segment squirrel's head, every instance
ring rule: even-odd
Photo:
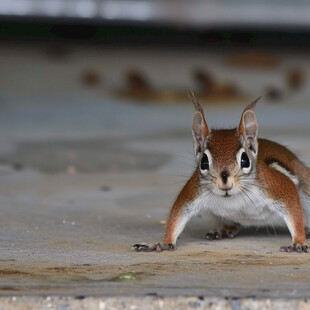
[[[193,120],[192,128],[192,132],[194,140],[194,150],[197,161],[201,184],[206,186],[211,191],[218,196],[229,197],[241,191],[243,186],[247,186],[255,174],[258,145],[257,137],[258,131],[258,126],[254,112],[255,105],[260,98],[257,99],[245,108],[242,114],[238,128],[226,130],[210,130],[206,122],[203,110],[192,94],[192,99],[196,109]]]

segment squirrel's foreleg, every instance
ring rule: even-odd
[[[154,251],[171,250],[175,248],[176,240],[183,230],[186,224],[193,215],[198,212],[199,208],[199,178],[198,171],[197,169],[189,180],[185,185],[178,196],[170,212],[166,225],[165,235],[163,243],[156,243],[148,245],[144,243],[140,244],[136,244],[132,247],[137,251],[142,251],[147,252]]]

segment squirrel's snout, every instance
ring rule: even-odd
[[[226,192],[230,190],[234,187],[234,182],[233,178],[230,174],[230,172],[226,169],[224,169],[220,174],[219,178],[218,179],[218,188],[223,191],[227,191]]]
[[[223,187],[219,186],[219,189],[223,191],[227,191],[226,192],[232,189],[233,187],[233,185],[229,186],[225,186]]]

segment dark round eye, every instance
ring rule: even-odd
[[[250,161],[248,156],[244,151],[241,156],[241,168],[246,168],[250,167]]]
[[[201,161],[201,170],[204,170],[209,169],[209,163],[208,156],[204,153],[202,158]]]

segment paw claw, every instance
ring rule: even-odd
[[[175,250],[175,245],[171,243],[167,244],[161,244],[161,249],[164,250],[172,251]]]
[[[162,248],[159,242],[157,245],[156,243],[156,249],[155,247],[156,252],[161,252],[162,250]]]
[[[206,239],[209,240],[220,240],[221,238],[221,234],[219,232],[215,232],[213,233],[207,233],[205,236]]]
[[[142,243],[140,244],[135,244],[132,246],[132,250],[133,249],[137,252],[147,252],[151,250],[150,246],[146,244]]]
[[[221,233],[217,232],[215,232],[214,235],[214,239],[218,240],[221,239]]]
[[[209,240],[213,240],[213,234],[211,233],[207,233],[205,236],[206,239]]]
[[[149,244],[142,243],[140,244],[134,244],[131,248],[137,252],[151,252],[155,251],[157,252],[161,252],[165,250],[169,250],[170,251],[175,249],[175,245],[170,243],[168,244],[164,244],[158,243],[147,245]]]
[[[133,248],[136,252],[148,252],[155,251],[156,248],[155,245],[151,244],[153,245],[144,244],[146,243],[140,243],[142,244],[137,244],[133,245],[132,249]]]
[[[231,231],[223,231],[221,232],[207,233],[205,236],[206,239],[209,240],[218,240],[226,238],[231,239],[235,237],[237,235]]]
[[[235,237],[235,234],[231,231],[224,231],[222,234],[222,238],[226,238],[231,239]]]
[[[291,253],[292,252],[303,253],[307,253],[309,252],[309,248],[307,244],[302,244],[298,243],[296,244],[294,243],[293,245],[283,246],[280,247],[280,251],[283,252]]]
[[[233,224],[229,225],[227,224],[223,224],[225,225],[221,225],[215,230],[217,231],[211,231],[206,233],[205,238],[208,240],[219,240],[223,238],[226,238],[231,239],[235,237],[239,233],[240,229],[240,225],[238,224]]]

